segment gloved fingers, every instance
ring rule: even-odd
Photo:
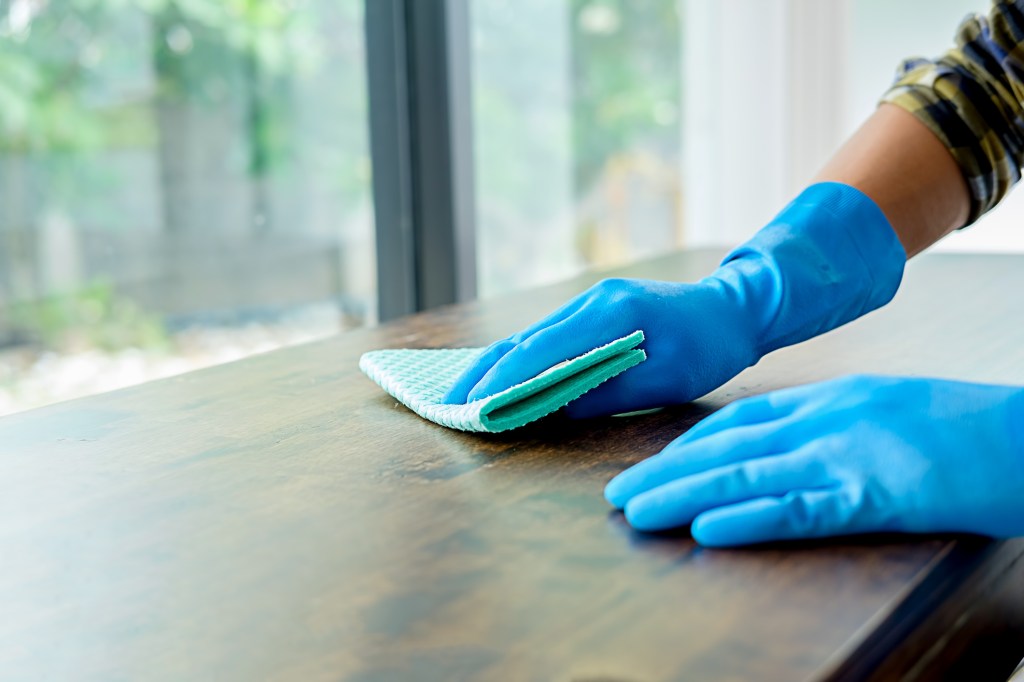
[[[774,391],[767,393],[737,400],[727,405],[699,422],[678,438],[675,442],[680,444],[692,442],[734,428],[768,422],[789,416],[796,408],[798,403],[790,398],[784,391]]]
[[[867,530],[848,522],[847,500],[837,488],[812,490],[795,490],[781,496],[766,496],[708,510],[698,516],[692,523],[691,532],[695,540],[702,545],[712,547],[738,546],[772,541],[811,538],[860,532]]]
[[[523,382],[560,363],[579,356],[611,341],[622,334],[616,334],[613,327],[588,314],[585,306],[575,314],[539,331],[519,343],[496,362],[484,375],[468,395],[469,401],[492,395]]]
[[[625,516],[631,525],[639,530],[661,530],[689,524],[699,515],[710,510],[764,497],[780,497],[796,491],[826,487],[830,485],[825,468],[817,461],[797,452],[741,462],[680,478],[629,499],[624,508]]]
[[[465,369],[445,395],[441,402],[448,404],[459,404],[466,403],[470,392],[493,366],[500,359],[515,347],[516,343],[510,337],[491,344],[481,354],[469,367]]]
[[[589,297],[584,293],[572,299],[553,312],[517,333],[491,344],[480,355],[457,379],[442,399],[442,403],[453,404],[466,403],[472,390],[495,364],[520,343],[536,333],[565,319],[576,312],[589,301]]]
[[[778,421],[739,427],[716,433],[695,442],[685,443],[674,441],[660,453],[643,461],[624,471],[610,481],[605,489],[605,497],[615,508],[622,508],[631,498],[680,478],[710,471],[748,460],[758,459],[793,450],[800,443],[802,424]]]

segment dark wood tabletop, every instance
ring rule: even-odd
[[[601,680],[1004,679],[1024,654],[1024,544],[967,537],[874,536],[733,550],[702,550],[683,532],[655,536],[636,533],[602,499],[602,487],[616,472],[654,453],[709,412],[739,397],[854,372],[881,372],[1024,384],[1024,256],[925,256],[910,265],[901,293],[889,307],[820,339],[778,352],[701,401],[653,414],[575,422],[557,416],[503,435],[467,435],[427,423],[396,403],[356,369],[360,354],[373,348],[478,346],[519,329],[600,278],[595,275],[521,294],[441,310],[195,373],[0,419],[0,680]],[[719,254],[689,251],[619,270],[614,275],[691,280],[710,272]]]

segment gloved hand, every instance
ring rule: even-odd
[[[732,403],[701,422],[656,455],[623,472],[607,485],[604,496],[639,530],[657,530],[690,524],[693,537],[702,545],[723,546],[877,531],[928,532],[967,532],[1002,537],[1024,534],[1024,389],[926,379],[856,376],[774,392]]]
[[[808,339],[850,321],[890,301],[899,284],[907,256],[883,213],[871,199],[852,187],[836,183],[821,183],[808,188],[752,239],[728,255],[714,274],[694,284],[620,279],[602,281],[534,325],[489,347],[449,390],[444,402],[459,403],[491,395],[525,380],[554,365],[641,328],[648,360],[602,385],[570,404],[566,412],[578,418],[688,402],[714,389],[774,349]]]

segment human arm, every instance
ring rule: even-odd
[[[911,58],[901,65],[899,77],[882,98],[882,106],[828,163],[815,179],[847,183],[869,194],[886,214],[911,257],[952,230],[970,224],[1000,202],[1020,177],[1024,154],[1024,0],[996,0],[987,15],[973,15],[964,20],[956,33],[955,46],[936,59]]]
[[[724,545],[873,531],[964,531],[999,536],[1024,534],[1024,389],[919,379],[856,377],[771,394],[735,403],[701,423],[661,453],[614,478],[605,496],[639,528],[651,530],[692,523],[693,536],[703,544]],[[960,29],[957,47],[935,61],[912,60],[878,111],[819,174],[818,179],[842,181],[863,190],[880,206],[911,256],[994,206],[1019,177],[1024,155],[1024,117],[1020,36],[1024,36],[1024,2],[996,2],[989,17],[970,17]]]
[[[695,283],[619,279],[603,281],[539,322],[490,346],[450,389],[446,402],[465,402],[499,392],[558,363],[640,329],[645,333],[646,361],[584,395],[566,408],[570,416],[583,417],[624,412],[691,401],[718,387],[769,352],[834,329],[886,303],[896,293],[907,256],[883,213],[869,197],[851,186],[838,183],[818,183],[806,189],[763,229],[728,255],[717,270]]]
[[[1024,0],[994,0],[989,13],[969,15],[957,30],[954,47],[934,59],[910,58],[901,65],[897,81],[883,96],[882,101],[904,109],[930,130],[949,151],[959,167],[969,193],[969,209],[966,224],[970,224],[1001,201],[1020,178],[1024,155],[1024,6]]]
[[[809,211],[805,209],[801,219],[809,225],[822,225],[839,233],[844,229],[885,231],[892,228],[906,251],[915,254],[966,221],[968,202],[966,186],[955,161],[941,141],[911,114],[893,105],[882,105],[814,178],[817,183],[834,182],[856,188],[881,209],[883,216],[871,223],[840,225],[836,222],[856,223],[856,213],[846,212],[836,218],[817,192]],[[655,306],[648,306],[656,289],[667,295],[673,284],[632,286],[623,280],[599,285],[533,326],[492,346],[448,396],[451,403],[495,392],[586,349],[586,343],[571,346],[578,338],[595,346],[612,339],[597,335],[616,323],[607,319],[614,312],[621,314],[626,299],[633,308],[628,314],[634,327],[644,328],[650,337],[652,323],[660,322]],[[633,409],[693,399],[757,360],[754,352],[744,350],[746,365],[740,358],[710,357],[700,359],[716,367],[703,370],[716,378],[693,388],[683,387],[674,400],[667,390],[652,391],[651,404],[619,401],[618,408]],[[696,306],[694,317],[706,310],[699,336],[735,340],[753,334],[766,335],[763,330],[720,329],[712,317],[726,308],[691,287],[685,292]],[[615,382],[634,394],[642,390],[635,371]],[[589,398],[569,409],[577,414],[601,413],[600,406],[587,410]],[[899,256],[874,266],[890,273],[897,271]],[[682,334],[655,333],[659,337],[686,342]],[[571,335],[559,330],[575,314]],[[679,324],[688,320],[683,312],[666,323]],[[861,288],[856,277],[847,282],[851,291]],[[634,330],[627,325],[620,325],[622,335]],[[673,373],[655,372],[658,377],[670,377]],[[548,330],[547,339],[536,334]],[[560,339],[566,348],[556,346]],[[805,285],[814,283],[803,277]],[[862,276],[872,276],[866,269]],[[754,345],[746,341],[741,347]]]
[[[816,182],[837,182],[855,187],[871,198],[887,217],[909,257],[914,256],[952,231],[966,224],[970,204],[967,186],[962,172],[945,144],[914,115],[896,105],[883,103],[876,111],[831,158],[815,177]]]
[[[1008,93],[1018,92],[1013,62],[994,58],[998,54],[1017,55],[1018,48],[1008,43],[1022,2],[999,2],[988,19],[976,17],[964,24],[959,46],[940,60],[915,64],[885,97],[885,103],[814,178],[851,188],[849,202],[824,202],[822,192],[800,195],[797,219],[789,208],[727,259],[724,268],[696,284],[626,282],[602,283],[529,328],[491,346],[455,384],[446,398],[459,403],[500,391],[562,360],[641,327],[648,335],[648,361],[568,406],[570,415],[587,416],[691,400],[716,387],[774,348],[797,342],[833,328],[886,302],[900,280],[903,260],[974,219],[1000,199],[1017,170],[1024,146],[1005,122],[1021,106]],[[835,317],[830,306],[806,305],[817,291],[842,289],[849,301],[860,297],[871,304]],[[853,244],[862,242],[863,267],[844,267]],[[882,234],[894,233],[904,248],[902,258],[894,256]],[[808,265],[837,269],[820,277],[808,276]],[[883,219],[863,219],[873,205]],[[969,100],[956,88],[968,82]],[[993,97],[992,107],[978,104]]]

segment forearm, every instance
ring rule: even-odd
[[[901,65],[896,83],[882,96],[882,101],[908,113],[934,135],[946,149],[958,167],[968,192],[968,215],[957,227],[970,224],[999,203],[1021,176],[1021,168],[1024,164],[1024,11],[1024,0],[993,0],[988,14],[969,15],[959,27],[953,47],[935,59],[910,58]],[[946,199],[937,191],[933,200]]]
[[[914,115],[892,104],[883,104],[829,161],[806,190],[764,229],[729,255],[726,262],[744,265],[737,279],[725,268],[717,277],[732,282],[735,289],[747,292],[742,298],[763,322],[757,333],[756,346],[759,354],[808,339],[853,320],[888,302],[899,285],[906,259],[920,252],[967,221],[971,204],[962,171],[945,144]]]
[[[815,177],[815,182],[831,181],[853,186],[871,198],[885,214],[909,257],[919,253],[967,221],[970,202],[967,187],[960,169],[947,148],[928,128],[911,114],[894,105],[884,103],[841,148]]]

